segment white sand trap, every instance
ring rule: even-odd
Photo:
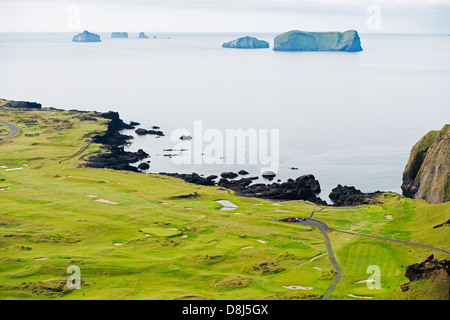
[[[28,165],[27,164],[23,164],[24,167],[28,167]]]
[[[122,243],[114,243],[114,246],[121,246],[124,244]]]
[[[242,215],[244,214],[235,212],[234,214],[238,215]]]
[[[389,220],[392,220],[393,219],[393,215],[389,214],[387,215],[384,216],[384,217]]]
[[[323,270],[322,269],[318,267],[313,267],[313,269],[315,269],[319,271]]]
[[[254,206],[259,206],[263,204],[261,204],[254,204]]]
[[[34,260],[46,260],[49,258],[45,257],[37,257],[39,258],[34,258]]]
[[[355,284],[366,283],[372,283],[376,281],[373,279],[365,279],[367,280],[362,280],[354,282]]]
[[[149,237],[153,236],[149,234],[145,234],[145,236]]]
[[[189,236],[187,235],[180,235],[179,238],[186,238]]]
[[[176,204],[172,205],[175,207],[179,207],[180,206]]]
[[[168,205],[168,203],[163,202],[162,204],[164,205]]]
[[[2,166],[4,165],[0,166],[0,168],[6,169],[8,167],[6,166]]]
[[[248,246],[244,247],[239,248],[242,250],[253,248],[253,246]]]
[[[8,187],[4,187],[6,188],[0,188],[0,191],[7,190],[11,189]]]
[[[294,290],[311,290],[315,288],[311,287],[297,286],[296,286],[281,286],[284,288]]]
[[[283,212],[286,213],[290,211],[282,210],[277,209],[277,210],[274,211],[281,212]]]
[[[256,240],[261,243],[266,244],[266,242],[262,240]]]
[[[176,231],[178,229],[174,228],[167,228],[167,230],[171,230]]]
[[[213,241],[208,244],[215,244],[219,241]]]
[[[357,296],[352,294],[348,294],[346,295],[353,298],[366,299],[373,299],[373,297],[367,296]]]
[[[87,197],[93,198],[97,198],[97,196],[93,195],[84,195]]]
[[[95,201],[109,204],[113,204],[114,205],[118,204],[117,202],[113,202],[108,200],[102,199],[97,199],[93,201]]]
[[[272,203],[272,205],[277,206],[281,206],[281,204],[276,203]]]
[[[192,208],[188,207],[189,208],[184,208],[187,210],[192,210]]]
[[[322,254],[311,259],[309,262],[311,262],[319,258],[320,257],[321,257],[327,254],[328,253],[323,253],[325,254]]]

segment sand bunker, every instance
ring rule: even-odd
[[[149,234],[145,234],[145,236],[149,237],[153,236]]]
[[[238,212],[234,213],[234,214],[239,215],[244,215],[241,213],[236,213]]]
[[[109,204],[113,204],[114,205],[118,204],[117,202],[113,202],[108,200],[102,199],[97,199],[93,201],[95,201]]]
[[[1,167],[0,165],[0,168],[6,169],[7,167],[2,165]]]
[[[321,257],[327,254],[328,253],[323,253],[325,254],[322,254],[311,259],[309,262],[311,262],[319,258],[320,257]]]
[[[283,212],[286,213],[290,211],[282,210],[277,209],[277,210],[274,211],[281,212]]]
[[[315,288],[311,287],[297,286],[296,286],[281,286],[284,288],[294,290],[311,290]]]
[[[188,207],[189,208],[184,208],[187,210],[192,210],[192,208]]]
[[[312,268],[317,270],[319,271],[323,270],[321,268],[317,267],[312,267]]]
[[[186,238],[189,236],[187,235],[183,235],[179,236],[179,238]]]
[[[367,296],[357,296],[352,294],[348,294],[346,295],[353,298],[366,299],[373,299],[373,297]]]
[[[213,241],[208,244],[215,244],[219,241]]]
[[[259,206],[263,204],[261,204],[254,204],[254,206]]]
[[[253,246],[248,246],[244,247],[239,248],[242,250],[253,248]]]
[[[37,257],[39,258],[34,258],[34,260],[46,260],[49,258],[45,257]]]
[[[265,244],[266,242],[262,240],[256,240],[259,242]]]
[[[281,204],[275,203],[274,203],[271,205],[277,206],[281,206]]]
[[[121,246],[124,244],[122,243],[114,243],[114,246]]]
[[[97,196],[93,195],[84,195],[87,197],[93,198],[97,198]]]
[[[167,228],[167,230],[171,230],[176,231],[178,229],[174,228]]]
[[[392,220],[393,219],[393,215],[389,214],[387,215],[384,216],[384,217],[389,220]]]
[[[376,281],[373,279],[365,279],[367,280],[362,280],[354,282],[355,284],[364,283],[372,283]]]
[[[6,188],[0,188],[0,191],[7,190],[11,189],[8,187],[4,187]]]

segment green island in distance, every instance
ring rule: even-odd
[[[381,299],[449,299],[448,280],[445,273],[436,272],[410,282],[405,275],[408,266],[421,262],[431,255],[438,261],[449,257],[450,240],[447,225],[437,226],[450,219],[450,202],[431,204],[424,200],[407,198],[391,192],[378,194],[378,204],[350,207],[321,206],[305,201],[276,201],[239,196],[232,191],[212,186],[195,185],[169,176],[85,167],[86,160],[105,150],[103,144],[93,142],[93,137],[107,132],[109,120],[97,112],[68,111],[51,108],[10,108],[7,100],[0,100],[0,120],[19,128],[17,134],[0,142],[0,299],[246,299],[322,300],[328,292],[330,300]],[[326,224],[330,228],[327,232],[341,276],[335,287],[329,289],[338,274],[330,258],[324,234],[314,226],[281,222],[282,218],[294,217],[309,219],[313,210],[315,219]],[[73,264],[81,268],[81,290],[66,287],[67,268]],[[381,286],[377,289],[369,289],[366,281],[371,274],[366,271],[372,266],[378,266],[381,272]],[[218,200],[227,200],[238,206],[236,210],[222,211]],[[12,128],[0,123],[0,139],[11,136]]]

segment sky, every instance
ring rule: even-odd
[[[282,32],[294,29],[309,31],[340,31],[355,29],[362,33],[431,33],[450,34],[450,0],[264,0],[84,0],[80,1],[36,0],[0,0],[0,32],[76,32],[86,30],[97,32],[126,31],[131,32],[259,32]]]

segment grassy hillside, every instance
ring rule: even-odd
[[[12,139],[0,142],[0,299],[318,299],[323,296],[334,277],[333,267],[327,255],[325,241],[316,228],[277,222],[282,217],[308,217],[316,205],[300,201],[278,202],[240,197],[214,187],[197,186],[169,177],[108,170],[83,168],[83,157],[99,151],[99,145],[91,144],[81,155],[77,154],[89,143],[93,133],[106,130],[106,120],[93,113],[84,122],[76,112],[49,110],[20,111],[2,107],[0,111],[0,119],[19,126],[21,133]],[[404,275],[406,265],[421,261],[431,253],[440,258],[448,258],[445,254],[423,248],[332,232],[330,237],[339,263],[344,274],[330,299],[352,299],[348,294],[372,296],[376,299],[399,297],[395,290],[407,280]],[[384,205],[353,208],[327,208],[314,216],[336,229],[418,242],[446,249],[450,248],[447,226],[435,230],[431,227],[450,218],[450,203],[431,205],[422,200],[400,199],[396,194],[384,194]],[[367,269],[370,265],[380,265],[382,290],[368,290],[366,285],[353,282],[368,278]],[[69,265],[79,265],[83,282],[81,290],[70,290],[64,285],[68,275],[65,271]],[[240,207],[233,211],[220,211],[220,205],[214,200],[228,199]],[[177,196],[195,193],[200,196],[184,199]],[[283,286],[301,286],[311,290],[283,288]],[[11,168],[24,168],[20,170],[4,171]]]

